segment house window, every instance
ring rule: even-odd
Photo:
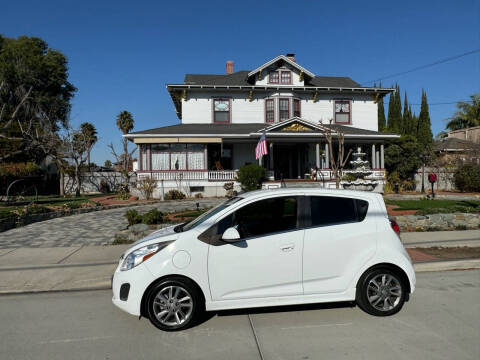
[[[283,98],[279,99],[279,121],[283,121],[288,119],[289,117],[289,99],[288,99]]]
[[[350,124],[351,122],[351,105],[349,100],[339,100],[335,101],[335,123],[344,124]]]
[[[278,71],[274,71],[269,73],[269,83],[278,84],[279,82],[279,73]]]
[[[213,121],[216,123],[229,123],[230,121],[230,99],[214,99],[213,102]]]
[[[298,99],[293,99],[293,116],[296,117],[301,117],[300,102],[300,100]]]
[[[273,123],[274,121],[274,100],[272,99],[266,99],[265,102],[265,112],[266,110],[265,117],[265,121],[268,123]]]
[[[281,71],[281,84],[291,84],[291,72],[289,71]]]
[[[144,147],[150,146],[150,151],[145,151],[146,155],[150,154],[151,158],[151,169],[149,165],[148,158],[144,156],[142,151],[142,170],[146,171],[177,170],[206,170],[204,147],[204,144],[151,144]],[[143,158],[147,158],[144,162]]]

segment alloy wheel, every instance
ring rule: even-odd
[[[389,311],[397,307],[400,302],[402,294],[402,289],[401,282],[396,277],[391,274],[387,274],[378,274],[369,281],[367,288],[367,299],[372,307],[380,311]]]
[[[193,302],[191,294],[183,287],[176,285],[170,285],[159,290],[153,301],[153,311],[156,318],[161,324],[169,327],[178,326],[186,322],[191,317],[193,309]]]

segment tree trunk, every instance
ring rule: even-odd
[[[57,170],[59,173],[60,178],[59,179],[59,192],[60,196],[64,197],[65,196],[64,179],[64,170],[62,165],[60,161],[58,159],[56,160]]]
[[[79,168],[78,164],[75,164],[75,177],[76,187],[75,196],[78,197],[80,196],[80,189],[81,185],[80,183]]]

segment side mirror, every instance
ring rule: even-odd
[[[240,235],[236,228],[232,227],[230,227],[224,232],[222,236],[222,240],[226,242],[235,242],[240,240]]]

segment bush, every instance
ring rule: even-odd
[[[127,219],[129,227],[130,226],[141,222],[142,220],[141,216],[140,216],[136,210],[132,209],[126,211],[125,216]]]
[[[110,193],[111,191],[111,189],[109,183],[103,179],[100,182],[100,189],[99,189],[101,193],[105,194],[106,193]]]
[[[142,194],[145,198],[146,200],[150,200],[156,187],[157,183],[157,181],[150,177],[145,177],[147,178],[140,179],[137,183],[137,187]]]
[[[26,215],[31,215],[47,213],[52,212],[53,210],[47,207],[40,205],[33,204],[28,206],[23,209],[23,213]]]
[[[239,182],[241,183],[242,187],[245,191],[251,191],[260,188],[261,182],[265,179],[266,173],[265,169],[257,164],[253,162],[252,164],[246,165],[239,168],[237,177]]]
[[[454,181],[455,187],[459,190],[463,192],[468,191],[472,192],[476,192],[480,191],[480,165],[472,164],[463,164],[458,167],[454,174]]]
[[[163,223],[163,214],[162,212],[155,208],[142,215],[142,223],[150,225]]]
[[[183,199],[185,198],[185,194],[182,192],[178,190],[172,189],[165,194],[165,200],[176,200]]]
[[[202,193],[196,193],[194,197],[197,199],[199,199],[203,198],[203,197]]]

